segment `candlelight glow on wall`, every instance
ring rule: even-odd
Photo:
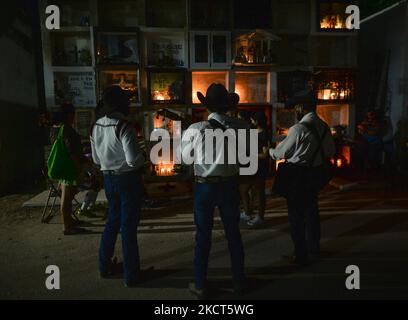
[[[224,85],[228,90],[228,85],[227,78],[228,72],[223,72],[215,71],[217,72],[208,71],[210,72],[204,71],[199,71],[197,72],[192,72],[192,99],[194,104],[199,104],[200,102],[197,96],[197,92],[201,92],[205,95],[208,87],[213,83],[218,83]]]
[[[268,79],[268,72],[237,72],[236,75],[235,91],[240,97],[239,104],[246,103],[267,103],[269,94]]]
[[[169,72],[151,71],[149,74],[149,78],[148,89],[150,92],[150,98],[151,102],[156,103],[183,103],[184,99],[184,88],[185,90],[184,74],[181,72]]]
[[[320,100],[347,100],[350,98],[351,94],[351,89],[342,87],[340,83],[335,81],[331,81],[322,88],[322,87],[319,88],[317,93],[319,101]]]
[[[318,100],[325,101],[350,101],[354,99],[354,88],[355,90],[354,80],[355,76],[353,71],[348,69],[330,69],[328,70],[322,70],[315,79],[315,84],[317,95]]]
[[[170,176],[174,175],[174,164],[172,163],[161,163],[155,166],[155,171],[157,176]]]
[[[346,28],[346,24],[344,19],[339,15],[331,15],[321,18],[320,23],[320,28],[323,29],[344,29]]]
[[[327,30],[338,30],[347,29],[346,24],[347,15],[346,13],[346,9],[349,4],[343,2],[321,1],[319,8],[319,18],[320,26],[319,24],[320,29]]]

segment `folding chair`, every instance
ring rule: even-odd
[[[49,179],[47,172],[43,170],[43,175],[46,181],[48,187],[48,191],[47,200],[44,206],[41,219],[41,223],[48,223],[52,219],[54,211],[57,209],[55,207],[57,198],[61,199],[61,194],[60,190],[61,184]],[[74,202],[72,216],[74,220],[79,221],[79,220],[75,213],[80,206],[80,202],[74,197],[73,202]]]

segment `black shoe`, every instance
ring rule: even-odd
[[[198,300],[203,300],[207,299],[208,295],[207,294],[207,290],[205,289],[200,289],[196,288],[195,282],[194,284],[193,282],[189,284],[189,290],[192,294],[196,296]]]
[[[73,220],[73,224],[72,222],[73,227],[79,227],[84,225],[85,223],[84,221],[78,220]]]
[[[108,265],[106,269],[106,271],[100,272],[100,277],[104,279],[108,279],[113,278],[119,274],[123,273],[123,264],[117,262],[117,257],[114,257],[110,263]]]
[[[154,274],[155,268],[154,266],[150,266],[149,268],[142,270],[139,271],[138,278],[133,280],[129,280],[124,282],[125,287],[132,288],[139,286],[140,284],[153,278]]]

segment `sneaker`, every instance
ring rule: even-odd
[[[255,216],[255,217],[247,222],[248,226],[253,227],[257,227],[262,226],[265,222],[265,220],[258,215]]]
[[[246,222],[250,221],[251,220],[251,216],[249,215],[245,212],[241,212],[240,215],[240,220]]]
[[[207,299],[207,290],[203,289],[196,288],[195,282],[194,284],[193,282],[189,284],[189,289],[190,293],[191,293],[196,296],[198,300],[203,300]]]

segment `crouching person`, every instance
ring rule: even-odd
[[[142,180],[142,169],[144,162],[144,158],[140,149],[132,125],[124,119],[129,110],[129,99],[125,91],[114,85],[106,89],[103,95],[103,102],[102,117],[96,121],[91,134],[92,157],[95,163],[101,167],[104,179],[104,187],[109,207],[109,213],[103,234],[101,239],[99,255],[99,269],[102,279],[113,275],[114,263],[112,262],[117,234],[121,231],[123,258],[124,276],[125,286],[132,287],[136,285],[139,280],[140,270],[139,254],[137,236],[137,229],[140,217],[141,205],[143,191]]]

